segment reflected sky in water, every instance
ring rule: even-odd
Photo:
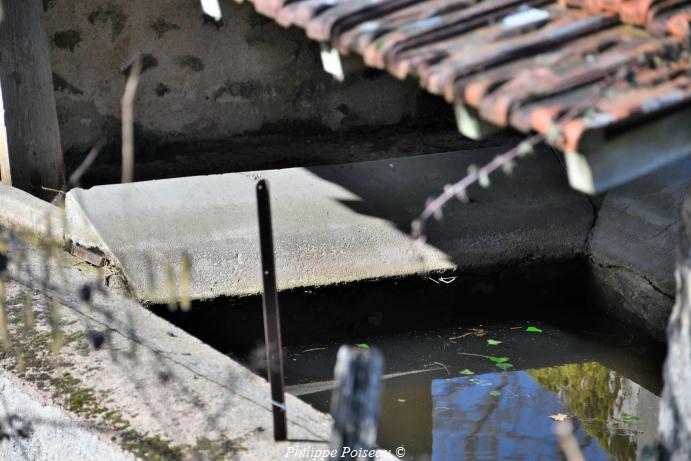
[[[557,440],[552,431],[554,422],[549,415],[567,414],[574,423],[576,438],[587,460],[623,460],[635,459],[643,443],[655,435],[641,429],[647,429],[651,419],[657,423],[657,398],[634,383],[595,363],[565,365],[538,370],[492,373],[474,376],[462,376],[449,379],[436,379],[431,382],[432,406],[432,440],[431,459],[435,461],[458,460],[551,460],[562,459]]]
[[[432,381],[433,419],[433,439],[432,460],[441,461],[461,459],[490,460],[524,460],[528,459],[543,460],[553,460],[561,458],[552,429],[554,421],[547,416],[570,413],[561,403],[557,395],[540,386],[526,371],[487,374],[476,377],[462,377]],[[608,459],[597,441],[579,427],[575,435],[588,460]]]

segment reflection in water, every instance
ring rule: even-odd
[[[433,423],[432,460],[516,460],[535,459],[550,460],[561,459],[557,441],[552,433],[553,421],[549,415],[569,414],[576,428],[575,436],[587,460],[611,459],[620,460],[633,460],[644,443],[648,443],[654,436],[654,431],[641,431],[641,426],[654,428],[657,420],[657,398],[631,381],[594,362],[583,364],[573,364],[528,371],[494,373],[433,380],[431,384]]]
[[[569,415],[577,430],[577,437],[589,461],[607,459],[626,461],[640,458],[642,447],[654,444],[659,399],[653,394],[661,389],[659,365],[663,355],[648,343],[632,340],[627,332],[613,333],[611,322],[594,325],[589,318],[586,330],[568,330],[557,325],[515,321],[394,335],[357,338],[381,350],[386,359],[386,372],[383,383],[378,443],[385,448],[405,447],[408,460],[505,460],[562,459],[557,439],[552,433],[553,421],[549,416],[561,413]],[[339,343],[327,344],[309,344],[291,351],[285,363],[289,390],[320,410],[328,412],[332,391],[333,368]],[[495,354],[510,357],[515,371],[500,372],[489,356]],[[525,332],[528,325],[537,325],[543,332],[539,334]],[[498,346],[488,344],[489,338],[503,342]],[[481,329],[484,334],[480,336],[467,333]],[[463,375],[467,368],[477,374],[469,376]]]
[[[561,404],[558,397],[535,382],[526,371],[487,374],[476,377],[463,377],[432,381],[433,409],[433,442],[432,459],[436,461],[464,459],[471,460],[484,460],[533,459],[554,460],[560,457],[558,445],[550,430],[554,422],[548,416],[568,412]],[[603,459],[598,454],[597,443],[579,427],[576,436],[588,459]]]
[[[578,416],[585,429],[614,460],[638,460],[644,446],[653,444],[656,433],[659,398],[632,381],[619,375],[597,363],[592,363],[572,364],[529,371],[530,375],[542,386],[557,394],[570,413]]]

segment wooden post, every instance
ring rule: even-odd
[[[28,191],[35,195],[48,198],[55,194],[42,188],[62,189],[64,182],[64,166],[53,86],[47,39],[41,23],[42,0],[0,0],[4,14],[0,28],[0,177],[3,183]]]
[[[379,421],[381,385],[383,367],[383,358],[378,350],[354,348],[342,345],[338,353],[335,374],[336,385],[331,404],[331,412],[334,421],[332,431],[330,449],[336,451],[338,459],[353,461],[373,460]]]

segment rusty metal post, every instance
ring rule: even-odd
[[[287,429],[285,405],[283,364],[279,309],[277,293],[272,228],[269,189],[266,180],[259,180],[256,186],[262,270],[263,284],[263,313],[268,375],[271,388],[271,393],[274,427],[274,440],[282,441],[287,439]]]

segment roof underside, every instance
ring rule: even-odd
[[[594,139],[604,140],[608,135],[675,114],[683,118],[680,129],[691,133],[691,70],[691,0],[565,0],[561,2],[533,0],[250,0],[258,12],[270,17],[285,27],[296,26],[304,29],[310,38],[329,45],[343,55],[360,55],[368,66],[386,70],[398,78],[417,77],[424,88],[482,120],[498,127],[512,127],[520,131],[544,133],[551,144],[567,152],[584,152]],[[688,135],[672,149],[691,149]]]

